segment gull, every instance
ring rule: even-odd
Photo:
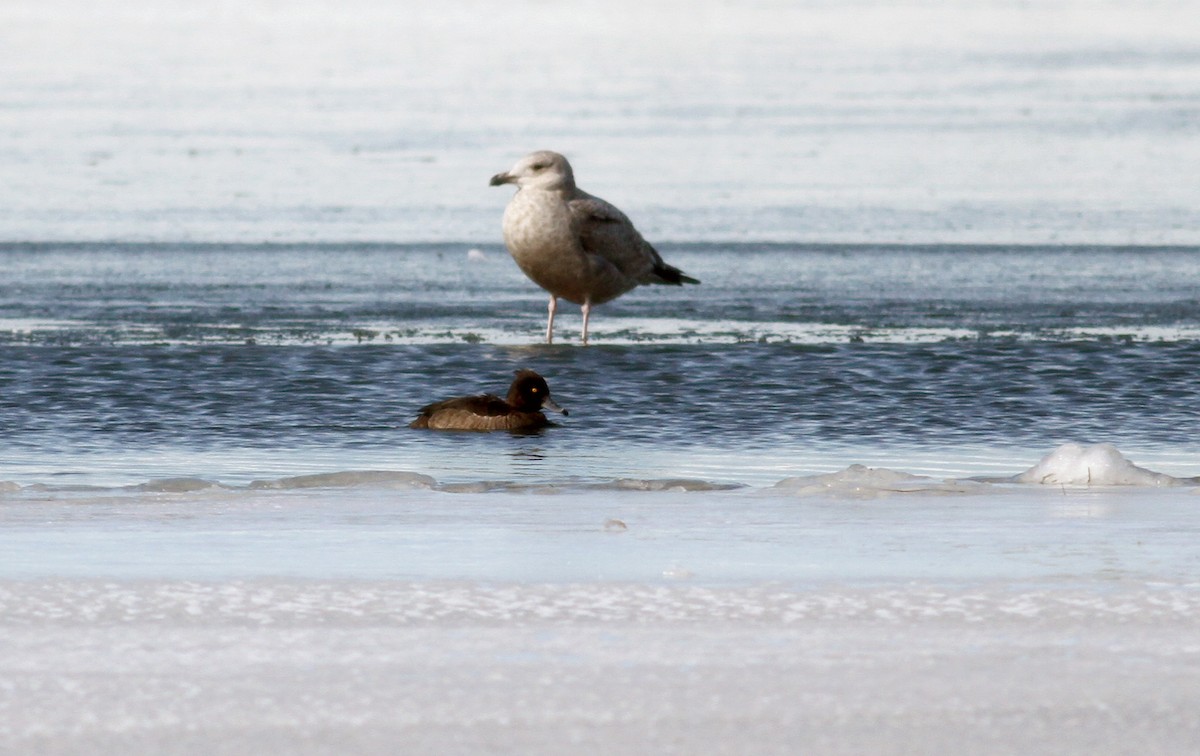
[[[560,153],[544,150],[527,154],[508,171],[493,175],[489,185],[515,184],[518,188],[503,215],[503,236],[508,250],[524,274],[550,294],[546,341],[552,343],[557,301],[560,297],[582,307],[582,343],[587,345],[590,308],[607,302],[642,284],[680,285],[701,283],[664,262],[658,252],[637,231],[626,215],[613,205],[578,188],[569,161]]]

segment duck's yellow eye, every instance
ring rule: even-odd
[[[531,390],[532,393],[538,393],[539,389],[535,387],[532,387]]]

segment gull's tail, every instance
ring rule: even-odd
[[[700,284],[699,280],[686,275],[678,269],[665,263],[660,262],[655,265],[652,271],[653,275],[658,279],[655,283],[671,285],[694,284]]]

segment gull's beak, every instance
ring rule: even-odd
[[[547,395],[543,400],[541,408],[558,412],[565,416],[569,415],[568,410],[558,405]]]
[[[508,183],[513,183],[516,178],[509,173],[505,172],[494,175],[490,180],[489,186],[499,186]]]

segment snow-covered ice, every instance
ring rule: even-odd
[[[0,187],[0,220],[9,239],[490,241],[497,238],[502,197],[485,186],[495,168],[541,146],[565,152],[589,178],[588,188],[629,212],[647,238],[659,240],[1191,243],[1197,242],[1196,38],[1193,0],[1022,2],[990,0],[942,4],[869,0],[843,3],[649,3],[624,0],[560,8],[538,2],[424,4],[378,0],[246,2],[10,0],[0,7],[0,129],[8,172]]]
[[[1200,679],[1200,539],[1194,483],[1160,486],[1113,477],[1090,486],[955,480],[855,465],[839,473],[785,480],[775,487],[726,487],[681,480],[617,481],[605,486],[442,486],[420,474],[359,472],[282,479],[239,488],[187,481],[101,490],[10,489],[0,503],[5,522],[0,588],[0,751],[19,753],[474,753],[478,752],[859,753],[1185,753],[1200,735],[1193,704]],[[1071,471],[1079,454],[1064,446],[1034,468]],[[1099,449],[1112,468],[1125,469],[1119,452]]]
[[[1200,737],[1194,706],[1200,671],[1200,592],[1195,585],[1114,586],[1102,590],[1014,589],[1010,586],[843,588],[803,591],[778,587],[705,588],[688,586],[341,583],[264,580],[226,583],[53,581],[0,585],[0,669],[0,749],[13,753],[479,753],[901,753],[1187,753]]]

